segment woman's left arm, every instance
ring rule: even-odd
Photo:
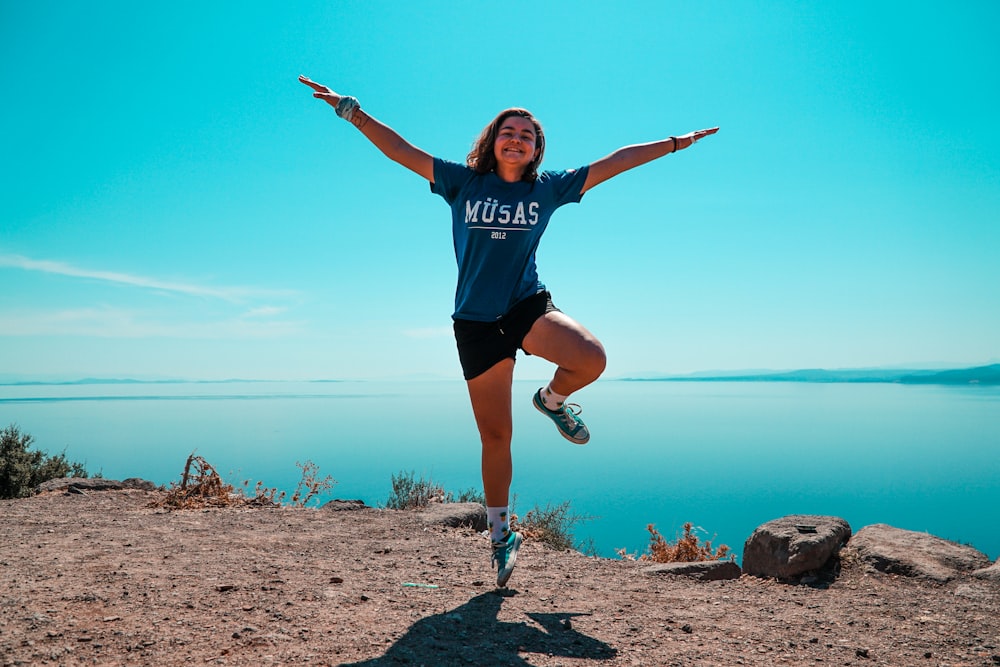
[[[702,138],[716,133],[719,127],[700,130],[683,135],[649,143],[631,145],[621,148],[591,164],[585,183],[581,190],[581,194],[601,183],[628,170],[682,149],[689,147]]]

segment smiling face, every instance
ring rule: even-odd
[[[534,182],[538,175],[537,171],[544,157],[546,143],[544,131],[540,123],[528,110],[517,107],[511,107],[500,112],[482,131],[466,158],[467,165],[479,174],[494,172],[503,179],[512,182],[518,180]]]
[[[518,180],[536,158],[539,152],[536,146],[537,138],[534,125],[530,119],[516,115],[511,115],[501,121],[497,137],[494,143],[493,150],[497,163],[497,173],[502,176],[508,175],[515,176],[514,180]]]

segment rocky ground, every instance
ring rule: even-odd
[[[150,505],[163,491],[53,492],[22,500],[0,502],[0,665],[362,664],[367,665],[882,665],[973,666],[1000,665],[1000,583],[963,577],[941,585],[881,574],[846,559],[836,580],[827,587],[793,586],[752,577],[714,583],[646,574],[643,563],[593,558],[526,542],[508,590],[495,591],[485,539],[469,529],[424,525],[408,512],[368,509],[230,508],[170,511]]]

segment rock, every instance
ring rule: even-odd
[[[661,563],[644,568],[644,573],[653,576],[667,575],[672,576],[687,576],[702,581],[712,581],[738,579],[741,575],[741,569],[735,562],[726,560],[717,560],[715,561],[681,562],[673,563]]]
[[[789,515],[766,523],[755,529],[744,545],[742,572],[756,576],[789,580],[824,567],[830,560],[851,537],[851,528],[845,520],[837,517],[812,515]]]
[[[989,558],[974,548],[946,540],[929,534],[901,529],[883,524],[874,524],[864,528],[853,537],[848,546],[850,553],[860,561],[868,564],[882,572],[929,580],[944,583],[962,574],[985,568],[991,564]]]
[[[470,527],[480,532],[487,529],[487,520],[485,507],[478,503],[433,503],[416,512],[420,521],[426,524],[435,525],[441,525],[449,527]]]
[[[953,591],[954,596],[975,600],[985,600],[992,599],[995,595],[994,590],[987,584],[978,582],[958,584]]]
[[[159,488],[156,484],[150,481],[139,478],[131,477],[133,478],[127,478],[121,482],[123,488],[150,491],[154,491]]]
[[[100,491],[129,489],[154,490],[158,487],[153,483],[139,478],[129,478],[123,481],[100,478],[58,478],[41,483],[36,487],[35,492],[40,493],[54,491]]]
[[[349,511],[362,509],[366,509],[367,507],[364,501],[358,499],[354,500],[335,499],[328,502],[322,506],[322,509],[333,511]]]
[[[990,566],[973,571],[972,576],[982,579],[996,581],[1000,582],[1000,557],[999,559]]]
[[[119,481],[98,478],[94,479],[86,478],[58,478],[43,482],[36,487],[35,492],[40,493],[54,491],[65,491],[72,487],[79,489],[96,490],[119,490],[123,488]]]

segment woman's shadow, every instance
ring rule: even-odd
[[[380,657],[356,663],[349,663],[350,667],[381,667],[403,663],[435,665],[479,664],[530,666],[520,653],[537,653],[557,656],[596,659],[612,659],[618,651],[605,643],[580,633],[572,628],[571,617],[585,615],[580,613],[526,613],[535,624],[526,622],[502,622],[497,619],[505,594],[495,590],[475,597],[455,609],[419,620]]]

